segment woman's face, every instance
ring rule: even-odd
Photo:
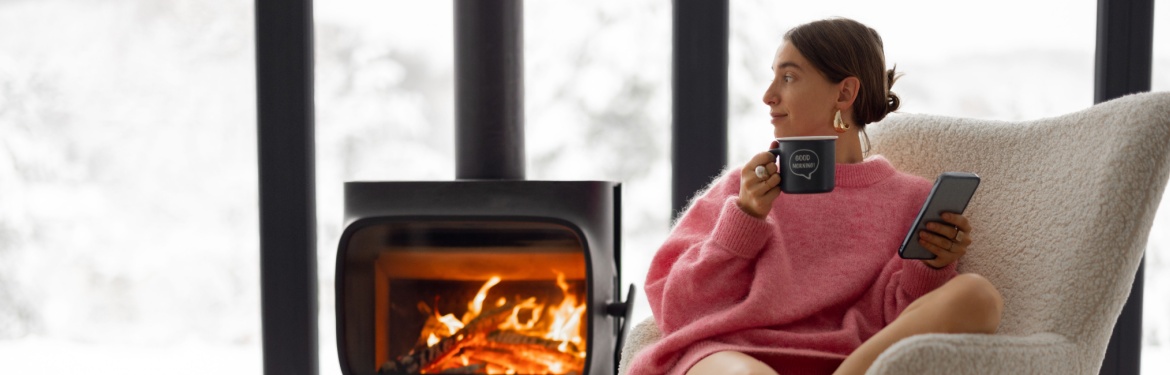
[[[771,122],[776,137],[835,135],[832,124],[833,117],[837,111],[838,85],[829,81],[824,74],[811,65],[799,51],[786,40],[777,51],[772,66],[774,74],[773,79],[764,94],[763,102],[770,107]]]

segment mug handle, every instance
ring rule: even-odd
[[[775,162],[777,166],[777,172],[779,173],[783,171],[781,169],[783,165],[782,160],[782,153],[780,148],[775,148],[767,150],[776,157],[776,158]]]
[[[775,141],[772,141],[770,145],[770,149],[768,151],[778,158],[782,157],[782,152],[780,148],[778,147],[780,146],[779,142],[774,140]]]

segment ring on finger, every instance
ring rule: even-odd
[[[763,165],[758,165],[755,169],[755,174],[761,179],[766,179],[768,176],[768,172],[765,166]]]
[[[962,241],[963,236],[963,232],[961,230],[957,230],[956,233],[955,237],[954,242],[958,242]]]

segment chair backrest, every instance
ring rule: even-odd
[[[868,127],[873,152],[885,155],[898,169],[933,180],[942,171],[967,171],[979,174],[983,181],[966,213],[974,225],[973,243],[958,271],[983,274],[999,288],[1006,302],[1000,333],[1015,335],[1055,331],[1098,357],[1077,359],[1101,363],[1113,327],[1131,287],[1170,169],[1170,92],[1129,95],[1068,115],[1031,121],[1009,122],[921,115],[894,115]]]

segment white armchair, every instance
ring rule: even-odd
[[[1128,295],[1147,240],[1152,221],[1170,174],[1170,92],[1130,95],[1062,116],[1031,121],[1009,122],[898,113],[868,128],[875,153],[884,154],[898,169],[932,179],[944,171],[969,171],[979,174],[983,181],[966,214],[973,223],[975,241],[959,266],[959,272],[981,273],[996,285],[1004,297],[1005,308],[999,332],[994,335],[929,334],[911,337],[893,345],[878,358],[867,374],[1097,374],[1114,325]],[[638,351],[661,336],[652,318],[633,327],[622,352],[620,374]]]

